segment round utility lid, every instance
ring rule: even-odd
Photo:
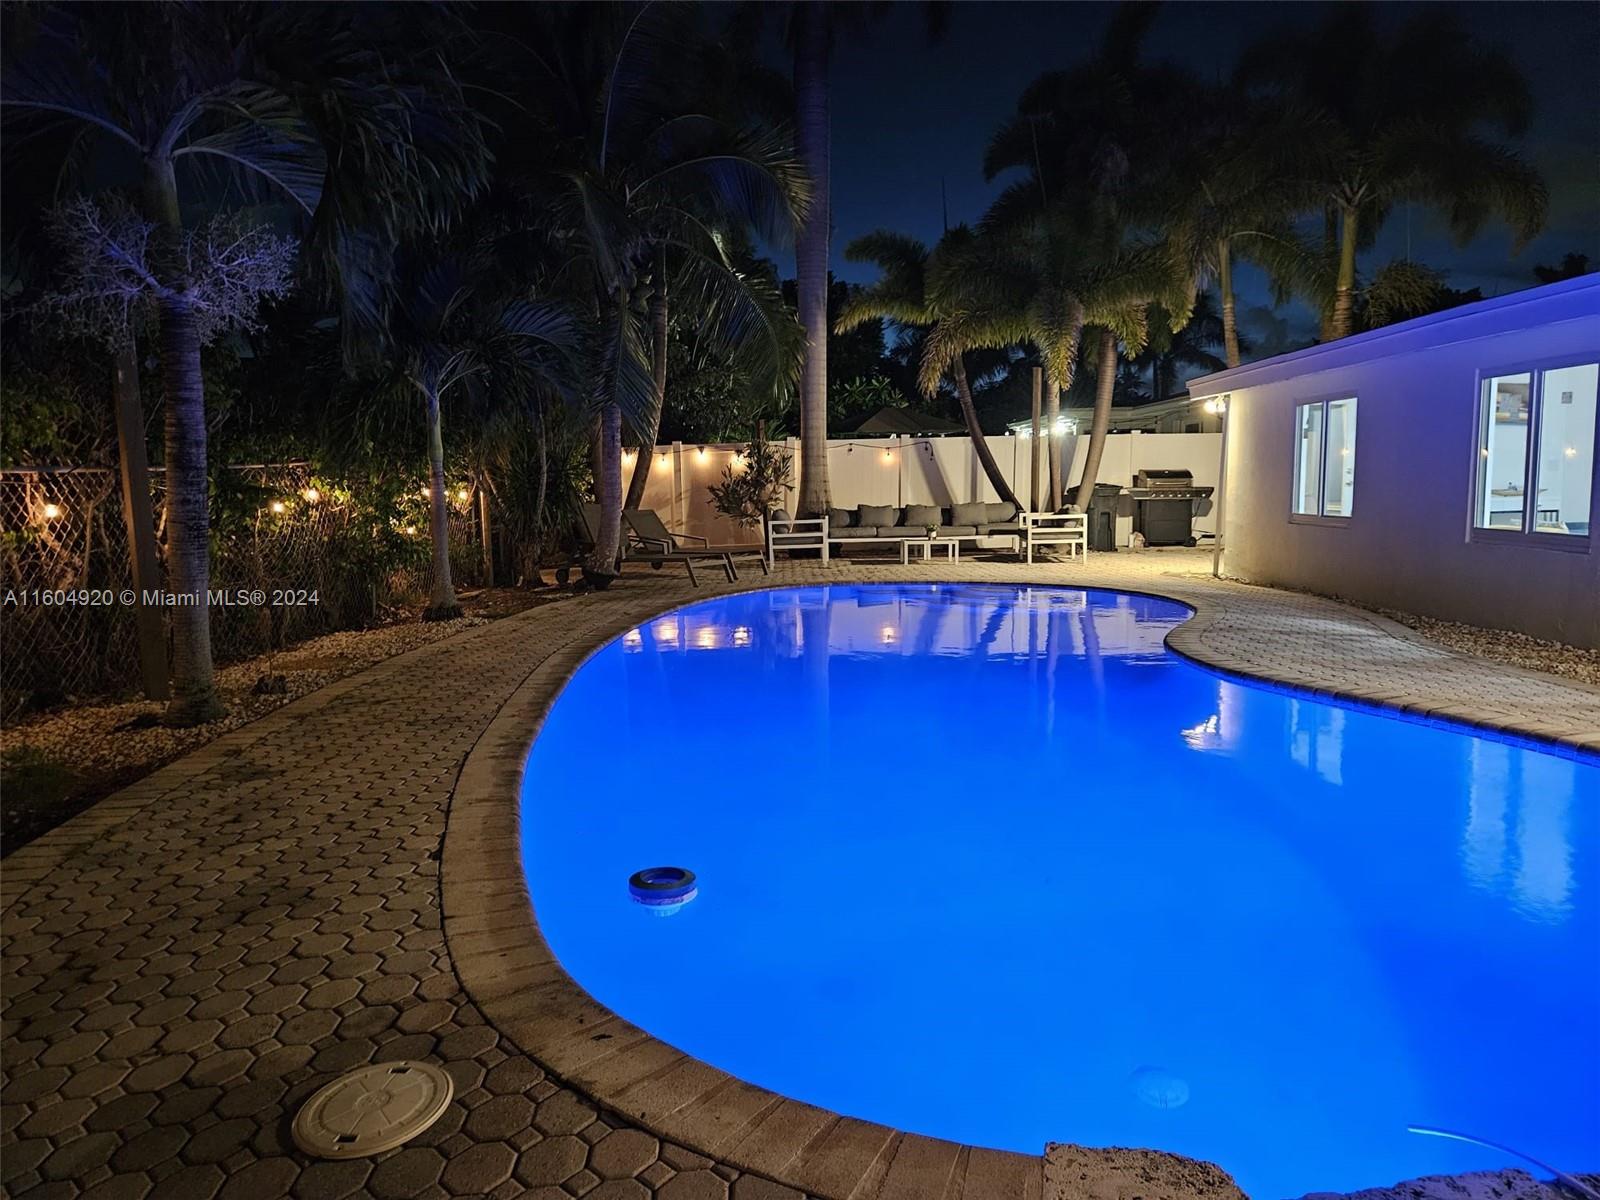
[[[297,1113],[291,1130],[296,1145],[307,1154],[328,1159],[354,1158],[374,1154],[399,1146],[427,1129],[442,1115],[454,1092],[451,1077],[435,1065],[413,1061],[401,1061],[367,1066],[351,1071],[318,1090]]]

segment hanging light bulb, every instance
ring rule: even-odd
[[[43,507],[43,515],[48,520],[56,520],[61,514],[61,510],[58,504],[52,503],[46,503]]]
[[[302,494],[307,502],[313,504],[317,503],[320,499],[320,492],[316,487],[312,486],[306,488]]]
[[[286,507],[283,501],[279,500],[274,500],[271,505],[271,511],[275,514],[281,514],[286,511]]]

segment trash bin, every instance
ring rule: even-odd
[[[1116,552],[1116,524],[1122,487],[1116,484],[1096,483],[1087,510],[1087,534],[1089,551]]]

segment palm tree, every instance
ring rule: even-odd
[[[1077,504],[1091,496],[1108,429],[1119,342],[1136,354],[1145,344],[1147,306],[1159,301],[1180,328],[1195,294],[1192,270],[1169,243],[1134,236],[1134,231],[1158,216],[1156,188],[1171,151],[1173,98],[1191,87],[1187,77],[1174,69],[1141,65],[1138,54],[1154,13],[1153,5],[1119,6],[1093,58],[1077,69],[1044,73],[1024,90],[1016,114],[992,138],[984,159],[987,177],[1018,169],[1023,177],[1002,191],[979,227],[993,246],[975,289],[989,296],[951,325],[952,337],[932,336],[924,367],[946,361],[957,338],[966,336],[968,345],[999,345],[1006,335],[1035,344],[1045,369],[1051,505],[1059,508],[1064,484],[1060,439],[1055,436],[1062,392],[1071,385],[1085,327],[1095,327],[1101,381]]]
[[[365,309],[384,248],[417,226],[438,222],[456,195],[471,195],[483,166],[481,136],[436,48],[446,39],[439,30],[422,54],[406,49],[387,21],[433,23],[431,13],[388,14],[364,7],[216,5],[52,6],[13,22],[0,81],[0,104],[40,120],[72,121],[131,157],[139,172],[144,217],[156,227],[154,262],[163,290],[158,316],[165,408],[166,521],[171,588],[196,600],[172,610],[174,693],[164,717],[170,724],[196,724],[223,714],[214,685],[207,597],[209,584],[207,447],[199,326],[180,247],[184,226],[181,199],[211,204],[225,189],[180,188],[195,168],[220,167],[246,187],[263,186],[302,215],[326,279],[341,283],[355,313]]]
[[[1151,313],[1149,339],[1143,352],[1134,357],[1134,364],[1141,374],[1148,373],[1151,382],[1150,397],[1158,401],[1166,398],[1184,369],[1193,368],[1212,373],[1237,364],[1240,352],[1248,352],[1254,347],[1234,329],[1229,343],[1229,332],[1210,292],[1202,292],[1197,298],[1188,322],[1178,331],[1172,331],[1168,317],[1159,307]],[[1231,362],[1214,352],[1225,345],[1235,360]]]
[[[1220,337],[1226,367],[1237,367],[1241,361],[1233,274],[1234,264],[1243,259],[1266,270],[1280,302],[1294,292],[1314,292],[1315,254],[1295,229],[1296,219],[1319,206],[1322,190],[1316,182],[1312,150],[1326,133],[1324,121],[1299,106],[1249,100],[1236,86],[1179,88],[1172,97],[1176,110],[1169,115],[1177,153],[1170,157],[1170,171],[1155,187],[1172,198],[1162,224],[1200,287],[1215,282],[1221,300]]]
[[[1235,78],[1307,106],[1319,115],[1324,133],[1316,140],[1317,179],[1324,197],[1331,285],[1325,311],[1325,337],[1345,337],[1354,329],[1358,287],[1357,252],[1369,245],[1397,202],[1421,203],[1442,212],[1458,245],[1470,240],[1490,218],[1500,218],[1513,230],[1515,253],[1542,228],[1548,201],[1543,180],[1512,144],[1528,124],[1532,105],[1525,79],[1505,52],[1472,43],[1447,9],[1423,7],[1392,36],[1381,34],[1368,7],[1348,4],[1334,8],[1320,27],[1270,38],[1242,56]]]
[[[596,487],[602,518],[589,568],[597,580],[613,575],[621,544],[621,437],[624,418],[640,440],[653,439],[662,392],[652,367],[664,364],[668,269],[678,303],[697,315],[702,333],[738,355],[763,386],[780,395],[790,386],[801,357],[795,325],[769,280],[740,270],[726,249],[725,228],[749,229],[778,242],[791,235],[808,199],[808,188],[783,133],[757,124],[732,125],[691,105],[694,85],[706,75],[692,64],[702,41],[678,10],[646,6],[619,28],[621,13],[605,5],[567,11],[580,17],[589,36],[574,43],[569,29],[535,56],[533,85],[562,145],[553,170],[542,174],[538,209],[565,245],[573,294],[580,296],[598,338],[591,402],[597,417]]]
[[[800,227],[796,243],[798,315],[805,339],[805,353],[800,380],[800,468],[796,509],[803,515],[821,514],[830,506],[827,437],[827,381],[829,252],[831,231],[831,135],[829,67],[832,34],[827,15],[828,6],[820,0],[798,0],[793,9],[794,79],[797,154],[812,187],[812,200]]]
[[[582,334],[570,312],[554,301],[498,300],[484,293],[493,273],[487,245],[402,263],[378,346],[389,369],[379,384],[385,391],[407,393],[421,400],[426,422],[429,470],[429,524],[432,549],[432,586],[423,620],[448,620],[462,615],[453,587],[448,542],[448,500],[442,417],[443,401],[492,378],[499,408],[527,411],[523,399],[536,390],[571,395]]]
[[[966,264],[973,237],[964,226],[948,232],[931,254],[919,240],[887,231],[876,231],[852,241],[845,251],[851,261],[876,263],[884,273],[877,283],[853,293],[835,322],[835,332],[844,333],[873,318],[887,318],[909,327],[935,326],[947,312],[959,309],[959,288],[971,277]],[[957,350],[950,358],[949,377],[954,384],[973,447],[999,499],[1016,504],[1016,497],[990,451],[977,416],[963,353]]]

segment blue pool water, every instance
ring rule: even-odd
[[[531,753],[524,786],[524,859],[540,924],[563,965],[596,999],[666,1042],[756,1084],[839,1112],[942,1138],[1036,1153],[1050,1140],[1161,1148],[1221,1163],[1257,1200],[1519,1163],[1498,1152],[1406,1133],[1408,1123],[1459,1129],[1515,1147],[1568,1171],[1600,1169],[1600,764],[1217,677],[1165,651],[1162,639],[1188,612],[1170,601],[1104,591],[921,585],[798,588],[716,599],[649,622],[596,653],[560,695]],[[700,894],[668,919],[629,898],[631,873],[669,863],[695,871]]]

